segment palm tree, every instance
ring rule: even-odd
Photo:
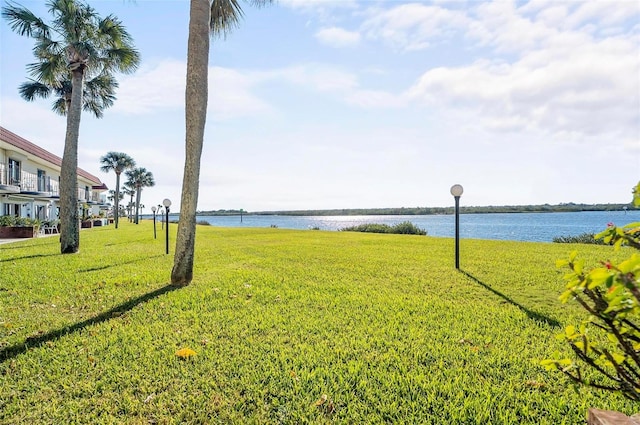
[[[60,179],[60,233],[61,253],[76,253],[79,249],[79,236],[77,174],[78,144],[81,113],[83,109],[93,112],[98,118],[102,115],[102,111],[110,106],[115,98],[113,94],[117,84],[113,76],[114,72],[130,73],[136,69],[139,63],[139,54],[134,48],[130,36],[120,21],[113,14],[102,19],[94,9],[78,0],[50,0],[47,4],[53,17],[50,24],[37,17],[29,10],[16,4],[10,4],[2,9],[2,16],[7,19],[12,30],[21,35],[35,39],[33,52],[37,62],[26,66],[32,77],[31,81],[20,86],[20,94],[28,100],[53,94],[58,97],[53,107],[56,112],[66,114],[67,124]]]
[[[126,173],[128,180],[126,184],[130,187],[134,188],[136,193],[135,210],[135,224],[139,224],[139,215],[141,192],[144,187],[151,187],[155,185],[153,174],[142,167],[141,167],[126,171]]]
[[[243,13],[238,0],[190,0],[190,13],[187,64],[186,99],[185,108],[186,125],[185,148],[186,152],[181,197],[180,215],[171,280],[172,284],[182,286],[188,285],[193,277],[194,252],[195,248],[196,213],[199,185],[200,162],[203,144],[208,95],[209,35],[218,36],[226,34],[238,25]],[[249,0],[250,4],[257,6],[268,4],[272,0]]]
[[[122,172],[133,168],[136,164],[134,160],[130,156],[125,153],[119,152],[109,152],[101,158],[101,171],[109,173],[108,172],[113,170],[116,174],[116,187],[114,197],[114,205],[115,203],[114,211],[117,211],[114,215],[115,228],[118,228],[119,213],[120,185],[120,177]]]
[[[135,196],[136,192],[135,186],[134,188],[133,186],[133,182],[127,181],[124,183],[123,190],[123,194],[126,196],[130,196],[130,200],[126,207],[128,219],[130,223],[132,220],[132,208],[134,204],[133,200],[133,196]]]

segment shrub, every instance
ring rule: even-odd
[[[211,225],[211,223],[205,220],[199,220],[195,223],[198,225],[209,226]]]
[[[367,223],[355,226],[348,227],[340,229],[340,231],[349,231],[371,233],[403,234],[426,235],[426,231],[415,226],[412,222],[407,221],[391,226],[385,224]]]
[[[603,238],[596,238],[594,233],[584,233],[579,235],[573,236],[570,235],[566,236],[560,236],[554,237],[552,241],[555,243],[573,243],[590,244],[605,245]]]
[[[582,260],[577,259],[577,252],[573,251],[567,260],[558,260],[557,267],[568,267],[571,271],[563,277],[567,282],[565,292],[559,297],[562,302],[575,301],[590,314],[577,329],[574,325],[568,326],[558,337],[568,343],[574,354],[574,358],[562,357],[558,352],[552,358],[540,362],[549,370],[558,370],[577,383],[611,391],[619,392],[631,400],[640,401],[640,254],[634,251],[628,259],[617,264],[606,261],[602,262],[602,266],[589,271],[584,270]],[[632,223],[620,228],[610,223],[606,229],[594,238],[603,238],[605,243],[612,243],[617,250],[624,245],[640,250],[640,223]],[[640,206],[640,182],[634,189],[634,206]],[[594,373],[583,375],[582,368],[585,364]]]
[[[40,223],[39,220],[31,218],[23,217],[18,217],[11,215],[0,216],[0,227],[7,227],[11,226],[18,227],[22,227],[31,226],[38,227]]]

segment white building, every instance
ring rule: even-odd
[[[62,159],[25,139],[0,126],[0,215],[10,215],[35,218],[42,220],[53,220],[58,218],[59,184]],[[79,216],[82,217],[84,209],[86,214],[98,216],[101,212],[106,215],[109,206],[106,202],[106,196],[107,186],[95,176],[79,168],[77,169]]]

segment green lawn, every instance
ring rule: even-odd
[[[199,225],[194,283],[180,290],[167,287],[173,258],[164,254],[163,232],[154,240],[150,221],[136,225],[123,222],[119,230],[109,227],[82,230],[80,254],[61,256],[56,236],[0,246],[0,424],[44,423],[133,424],[211,423],[264,424],[278,423],[411,424],[582,424],[589,406],[635,414],[639,407],[617,395],[572,386],[560,375],[547,372],[537,364],[565,346],[554,338],[568,324],[579,324],[581,310],[556,301],[564,285],[554,262],[577,247],[587,262],[625,257],[606,246],[461,240],[461,272],[453,268],[453,239],[418,236],[268,229],[224,229]],[[175,352],[189,347],[198,354],[182,361]],[[171,225],[173,243],[177,225]]]

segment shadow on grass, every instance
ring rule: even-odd
[[[529,318],[535,321],[543,322],[550,326],[555,327],[559,327],[562,325],[556,320],[548,317],[540,313],[531,310],[515,301],[504,294],[494,289],[477,278],[464,270],[459,271],[469,278],[489,291],[500,297],[512,305],[518,308],[524,312],[527,316]]]
[[[62,255],[59,253],[56,253],[52,254],[35,254],[19,257],[13,257],[5,259],[0,259],[0,263],[2,262],[6,262],[20,260],[27,259],[40,258],[44,257],[57,256]]]
[[[147,257],[137,259],[124,262],[118,262],[113,264],[105,265],[98,266],[84,269],[79,269],[77,273],[83,273],[95,271],[102,270],[113,267],[125,265],[143,261],[151,259],[166,256],[162,254],[158,254],[158,255]]]
[[[180,287],[169,284],[153,291],[127,301],[116,306],[111,309],[89,319],[33,337],[29,337],[22,343],[0,349],[0,363],[4,362],[49,342],[57,340],[66,335],[77,332],[89,326],[107,321],[113,318],[117,317],[139,305],[151,300],[164,294],[180,288]]]

